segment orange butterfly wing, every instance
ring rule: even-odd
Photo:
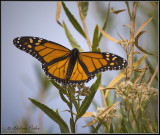
[[[108,70],[120,70],[126,67],[127,65],[127,61],[121,57],[117,55],[111,53],[101,52],[103,53],[97,52],[84,52],[80,54],[79,57],[80,60],[83,65],[83,67],[85,67],[87,75],[94,75],[98,73],[98,72],[102,72]]]
[[[59,82],[61,82],[62,79],[64,81],[66,76],[69,60],[70,50],[54,42],[49,41],[41,38],[35,37],[18,37],[13,40],[14,45],[18,48],[29,53],[40,61],[41,61],[42,65],[42,67],[47,75],[53,79],[54,79]]]

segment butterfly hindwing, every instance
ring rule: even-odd
[[[105,71],[108,70],[120,70],[126,67],[127,65],[127,61],[121,57],[117,55],[111,53],[107,53],[91,52],[84,52],[79,55],[79,60],[80,58],[81,63],[83,63],[86,70],[85,70],[88,75],[94,75],[98,73],[99,72]]]
[[[87,73],[86,73],[84,68],[82,64],[81,66],[79,59],[78,58],[73,69],[73,71],[71,75],[70,80],[72,83],[80,83],[78,84],[85,82],[87,82],[95,76],[90,76],[89,74],[89,77]]]
[[[65,57],[67,58],[62,59],[57,62],[56,62],[49,64],[44,64],[42,67],[45,72],[51,79],[55,79],[57,82],[65,84],[66,83],[66,79],[67,71],[69,63],[70,58],[69,57]]]

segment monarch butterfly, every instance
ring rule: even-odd
[[[59,83],[66,84],[80,84],[86,82],[87,82],[93,78],[97,73],[102,72],[108,70],[120,70],[126,67],[127,65],[127,61],[121,57],[117,55],[111,53],[99,52],[82,52],[80,53],[78,49],[74,48],[75,49],[70,50],[63,46],[57,43],[43,39],[42,38],[25,36],[26,37],[18,37],[13,40],[14,45],[18,48],[25,51],[25,52],[29,53],[34,57],[38,59],[42,64],[42,67],[46,74],[48,76],[52,79],[53,79]]]

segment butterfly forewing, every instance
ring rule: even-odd
[[[35,37],[18,37],[13,40],[14,45],[20,49],[26,51],[28,53],[29,53],[35,57],[39,60],[44,63],[47,63],[52,61],[60,57],[63,57],[69,55],[70,51],[70,50],[56,43],[49,41],[46,40],[41,38]]]

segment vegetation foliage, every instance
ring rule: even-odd
[[[58,111],[58,109],[55,111],[51,109],[42,103],[34,99],[29,98],[30,101],[39,108],[50,118],[59,125],[61,133],[76,133],[76,124],[79,119],[84,118],[93,117],[93,120],[89,122],[85,125],[80,125],[84,127],[84,128],[88,126],[90,127],[92,133],[157,133],[158,131],[158,102],[158,93],[157,86],[158,78],[157,74],[158,70],[158,64],[154,68],[151,62],[147,58],[151,56],[157,59],[157,54],[144,49],[138,42],[141,36],[147,32],[142,30],[150,23],[155,19],[151,16],[135,31],[137,7],[142,6],[139,2],[125,2],[126,6],[126,9],[114,10],[112,7],[110,10],[110,3],[108,4],[108,8],[105,19],[104,24],[102,28],[96,24],[94,31],[93,38],[91,44],[85,21],[87,14],[88,10],[89,2],[77,2],[79,13],[83,26],[83,28],[71,12],[66,6],[65,2],[57,2],[56,20],[61,27],[63,27],[67,37],[70,43],[73,48],[78,48],[82,52],[83,50],[74,37],[71,33],[64,21],[61,23],[59,19],[62,6],[70,22],[77,31],[86,41],[91,52],[92,51],[100,51],[99,45],[101,40],[103,36],[109,40],[115,43],[120,45],[124,50],[127,56],[128,65],[126,69],[122,70],[118,76],[111,81],[107,87],[101,86],[101,74],[97,74],[97,80],[89,87],[84,86],[86,85],[61,86],[57,83],[51,80],[52,84],[59,90],[59,94],[64,103],[67,105],[69,110],[64,110],[70,112],[70,125],[68,125],[62,118]],[[122,40],[117,40],[106,32],[105,32],[109,18],[110,14],[118,14],[124,12],[128,12],[130,23],[129,25],[123,25],[130,29],[130,39],[125,39],[119,35]],[[87,110],[93,101],[93,99],[98,89],[99,91],[100,89],[104,107],[97,107],[97,112],[87,112]],[[111,94],[110,95],[111,90],[115,90],[115,98],[114,103],[111,104],[110,98]],[[142,57],[137,59],[136,54],[144,54]],[[156,8],[158,8],[156,2],[150,2]],[[143,68],[139,68],[142,62],[146,62]],[[136,46],[139,51],[133,51]],[[147,77],[149,73],[150,75],[148,80],[146,80],[146,75]],[[86,96],[82,101],[81,96]],[[73,112],[73,108],[75,108],[77,112]],[[133,5],[132,11],[130,6]],[[120,101],[115,100],[120,98]]]

